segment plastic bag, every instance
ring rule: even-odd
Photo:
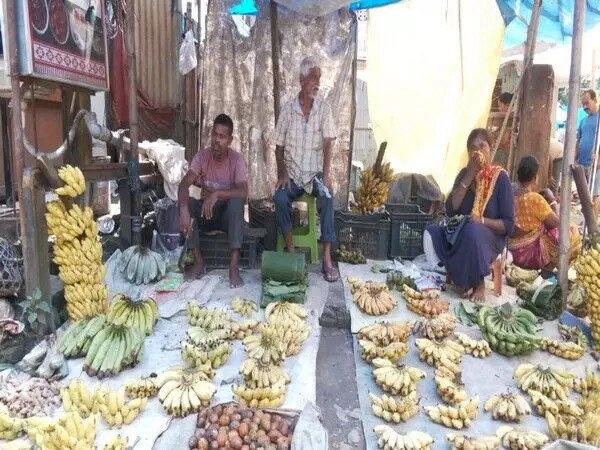
[[[184,75],[188,74],[191,71],[196,68],[197,64],[195,41],[194,36],[192,30],[188,30],[186,33],[183,41],[180,48],[179,63],[179,69],[181,74]]]
[[[297,423],[295,427],[291,445],[291,450],[328,450],[328,433],[319,420],[319,416],[318,412],[313,404],[308,402],[300,415]]]
[[[179,212],[177,203],[169,198],[163,198],[154,203],[154,207],[156,215],[156,230],[165,248],[170,251],[175,250],[179,245],[181,238],[179,227]]]

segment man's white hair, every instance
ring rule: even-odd
[[[319,68],[319,65],[315,58],[311,57],[307,57],[302,60],[302,61],[300,65],[300,75],[305,77],[309,75],[310,71],[314,68]]]

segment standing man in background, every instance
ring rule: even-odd
[[[591,181],[591,174],[595,158],[596,158],[594,145],[596,144],[596,139],[598,128],[598,106],[596,93],[592,88],[584,92],[582,99],[582,104],[587,116],[583,118],[579,126],[577,134],[576,159],[576,163],[584,167],[586,178],[589,184]]]

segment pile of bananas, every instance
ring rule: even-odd
[[[194,345],[199,346],[208,345],[212,345],[224,340],[230,340],[232,337],[232,333],[230,329],[225,329],[209,330],[199,327],[190,327],[187,331],[187,340]]]
[[[581,287],[577,282],[572,287],[568,295],[566,307],[568,311],[578,317],[583,318],[588,315],[588,304],[587,297],[585,289]]]
[[[153,331],[154,326],[158,320],[159,316],[159,311],[155,301],[151,298],[145,298],[135,301],[123,294],[118,294],[112,300],[107,316],[108,320],[113,323],[119,325],[133,326],[138,328],[143,331],[146,335],[151,335]]]
[[[559,321],[558,325],[558,329],[561,336],[564,340],[575,343],[587,349],[589,342],[587,337],[579,327],[575,326],[569,326]]]
[[[74,285],[65,284],[64,286],[67,314],[71,320],[78,320],[100,314],[105,314],[108,309],[108,293],[106,285],[102,283],[91,284],[83,283],[72,284]]]
[[[283,347],[286,357],[295,355],[299,353],[303,344],[309,336],[311,328],[310,327],[293,321],[287,321],[277,321],[267,324],[262,324],[259,326],[259,330],[266,329],[273,331],[281,343]]]
[[[496,432],[496,436],[501,439],[503,447],[507,449],[522,450],[542,450],[550,440],[545,434],[533,430],[525,429],[518,429],[508,426],[501,426]]]
[[[278,383],[265,388],[259,388],[253,389],[244,385],[232,384],[232,390],[235,395],[236,400],[242,404],[251,408],[277,408],[284,404],[286,392],[286,384],[283,380]]]
[[[207,330],[230,329],[231,327],[231,318],[225,311],[213,308],[202,307],[190,301],[186,307],[186,312],[188,317],[188,321],[191,326],[195,326],[203,328]]]
[[[243,375],[246,387],[253,389],[262,389],[267,388],[283,383],[287,384],[291,381],[289,376],[284,369],[276,365],[263,363],[259,360],[249,358],[242,363],[239,373]]]
[[[281,341],[278,333],[275,328],[269,327],[261,327],[258,333],[248,336],[242,341],[246,351],[250,358],[257,359],[266,364],[271,363],[278,365],[286,358],[286,349],[284,345]]]
[[[398,423],[407,421],[416,415],[419,411],[416,391],[412,391],[409,395],[398,401],[392,397],[384,394],[380,397],[378,397],[369,391],[369,397],[374,415],[383,419],[388,422]]]
[[[462,403],[467,400],[467,394],[460,380],[456,377],[452,379],[439,375],[435,376],[436,389],[443,402],[449,405],[457,405]]]
[[[231,309],[235,312],[242,316],[249,318],[254,314],[254,312],[258,311],[258,305],[254,301],[237,297],[231,301]]]
[[[465,348],[450,339],[446,339],[439,341],[422,338],[415,341],[417,349],[419,350],[419,358],[423,361],[432,366],[436,366],[441,359],[445,358],[454,363],[460,363],[465,352]]]
[[[386,203],[388,197],[389,183],[393,180],[394,172],[389,162],[381,165],[379,173],[375,173],[374,168],[370,167],[360,174],[359,187],[356,194],[356,201],[357,205],[355,209],[358,213],[363,214],[371,213],[379,209]]]
[[[560,414],[566,414],[578,417],[583,414],[583,410],[570,399],[562,400],[553,400],[538,391],[530,390],[528,394],[532,400],[532,404],[536,407],[536,412],[540,415],[544,416],[548,412],[549,412],[555,415]]]
[[[387,425],[377,425],[373,430],[378,437],[378,448],[386,450],[431,450],[434,441],[432,437],[425,433],[417,431],[411,431],[406,434],[400,434]]]
[[[163,407],[168,414],[177,417],[185,417],[190,414],[198,412],[200,408],[208,406],[217,389],[206,375],[201,371],[197,370],[188,370],[180,368],[173,368],[161,374],[156,378],[155,383],[158,389],[158,398]]]
[[[535,315],[528,310],[506,303],[497,307],[484,306],[479,310],[478,317],[478,324],[483,334],[484,339],[488,342],[493,350],[505,356],[510,356],[521,355],[530,353],[538,348],[540,343],[540,339],[536,334],[536,327],[537,319]]]
[[[140,377],[142,378],[128,380],[125,384],[125,391],[127,395],[131,398],[147,398],[155,396],[158,392],[158,388],[155,382],[156,376],[155,374],[152,374],[148,377]]]
[[[526,415],[530,415],[532,412],[530,407],[525,398],[517,394],[508,393],[494,395],[484,403],[484,411],[491,412],[493,420],[499,420],[507,422],[516,422],[520,423]]]
[[[465,334],[460,332],[455,332],[454,334],[457,339],[458,343],[464,347],[466,353],[478,358],[483,358],[491,355],[492,351],[487,341],[483,340],[476,340]]]
[[[412,323],[407,321],[398,322],[379,322],[362,327],[358,332],[358,339],[367,339],[380,346],[386,346],[393,342],[406,342],[413,328]]]
[[[452,444],[451,450],[496,450],[500,445],[500,438],[493,436],[468,436],[463,434],[453,433],[449,433],[447,436],[448,441]]]
[[[408,276],[404,276],[401,272],[396,270],[393,270],[387,273],[386,279],[386,283],[389,289],[394,289],[401,292],[403,290],[403,286],[406,285],[413,289],[417,289],[417,287],[414,279]]]
[[[569,360],[576,360],[584,356],[585,351],[584,347],[574,342],[555,340],[545,337],[543,337],[540,343],[541,350],[546,351],[556,356]]]
[[[568,399],[570,389],[573,387],[575,376],[567,371],[560,371],[555,369],[538,366],[530,364],[522,364],[515,369],[514,378],[520,388],[527,393],[532,390],[537,391],[553,400],[557,399],[564,400]]]
[[[354,302],[362,312],[370,315],[377,316],[386,314],[393,310],[397,305],[397,301],[390,295],[388,287],[384,284],[380,283],[373,283],[369,282],[364,284],[361,288],[354,292],[353,297]]]
[[[253,333],[254,330],[259,326],[259,322],[253,319],[246,319],[241,321],[235,322],[231,322],[230,329],[230,337],[241,340],[247,336]]]
[[[376,383],[382,387],[384,391],[388,392],[394,395],[399,395],[406,396],[416,391],[416,382],[425,378],[426,374],[419,369],[412,367],[398,366],[387,359],[383,358],[376,358],[372,361],[375,368],[372,373]]]
[[[454,330],[456,325],[456,317],[450,313],[444,313],[432,318],[423,318],[415,322],[413,329],[413,333],[418,336],[429,339],[438,340],[443,339],[450,336]]]
[[[14,418],[4,413],[0,413],[0,440],[8,440],[8,441],[16,439],[24,430],[24,420],[19,418]]]
[[[548,426],[550,436],[554,439],[562,439],[590,445],[596,447],[600,446],[600,430],[598,426],[600,422],[600,415],[593,413],[578,417],[571,415],[557,415],[547,412],[545,416]]]
[[[100,378],[117,374],[127,367],[134,366],[140,361],[143,354],[144,346],[144,334],[139,328],[109,323],[96,334],[91,343],[85,359],[84,369],[89,376],[96,376]]]
[[[102,450],[127,450],[129,447],[129,442],[127,437],[122,437],[119,435],[117,435],[108,443],[104,446]]]
[[[60,417],[54,426],[48,428],[40,433],[37,439],[40,448],[44,449],[77,450],[92,450],[94,447],[94,443],[96,432],[96,416],[92,415],[86,420],[82,419],[76,412],[69,412]]]
[[[66,165],[58,168],[58,176],[65,185],[66,186],[60,187],[55,189],[55,193],[60,196],[75,198],[84,193],[86,189],[86,184],[84,176],[82,172],[78,167],[74,167],[70,165]]]
[[[350,250],[346,249],[345,245],[341,245],[335,252],[335,256],[337,261],[355,265],[367,263],[367,259],[362,253],[360,249]]]
[[[458,382],[462,379],[461,374],[461,370],[460,365],[455,362],[450,360],[446,357],[443,357],[438,360],[436,364],[435,376],[439,376],[454,381]]]
[[[424,292],[420,292],[405,285],[403,287],[403,295],[406,300],[407,308],[415,313],[427,318],[435,317],[443,313],[447,313],[449,308],[448,302],[440,298],[440,291],[435,289],[428,290]]]
[[[594,350],[600,350],[600,243],[596,243],[595,246],[580,255],[574,264],[574,267],[577,273],[578,284],[584,288],[588,300],[589,312],[589,318],[591,322],[591,331]]]
[[[118,262],[118,269],[129,281],[138,285],[143,284],[148,284],[154,281],[162,279],[165,275],[167,270],[167,266],[166,262],[162,256],[146,247],[137,245],[127,248],[122,254]]]
[[[212,369],[216,369],[224,365],[232,352],[232,347],[231,343],[220,339],[207,339],[195,345],[189,342],[183,341],[181,345],[181,355],[184,362],[193,368],[209,363]]]
[[[42,448],[43,439],[46,434],[54,430],[58,423],[58,419],[46,417],[31,417],[24,420],[24,430],[27,434],[27,437],[35,444],[36,448]],[[30,450],[29,445],[26,450]]]
[[[347,276],[347,281],[350,286],[351,293],[354,295],[357,292],[367,284],[371,282],[365,282],[358,278],[359,277]]]
[[[303,324],[308,315],[306,311],[302,305],[284,301],[270,302],[265,309],[265,318],[268,324],[273,324],[279,322],[287,322],[291,321]]]
[[[122,387],[116,392],[107,387],[102,392],[100,399],[101,403],[99,407],[99,411],[105,423],[111,428],[115,427],[119,428],[123,425],[130,425],[140,413],[147,405],[148,398],[135,398],[129,401],[125,400],[126,387]]]
[[[450,428],[461,429],[469,427],[474,419],[477,417],[479,410],[479,396],[477,395],[472,398],[454,406],[439,405],[435,406],[429,406],[425,407],[425,411],[432,421]]]
[[[600,393],[600,378],[594,373],[588,369],[586,369],[585,377],[575,379],[573,386],[574,391],[580,394],[584,397],[586,397],[590,394],[595,393]]]
[[[92,391],[88,390],[85,384],[80,379],[75,379],[60,391],[64,410],[67,412],[75,412],[85,419],[91,415],[99,412],[99,408],[102,403],[102,397],[100,389],[98,386]]]
[[[359,344],[362,350],[362,358],[369,362],[377,358],[385,358],[393,362],[397,362],[403,358],[408,352],[409,348],[407,344],[403,342],[393,342],[386,346],[379,346],[370,340],[364,339],[359,339]]]
[[[103,314],[91,318],[74,321],[65,332],[57,341],[57,349],[67,358],[76,358],[87,354],[93,339],[102,329],[106,324],[106,318]]]
[[[519,284],[524,283],[531,283],[538,278],[539,272],[535,270],[528,270],[512,265],[511,265],[506,268],[505,273],[507,284],[512,287],[516,288]]]

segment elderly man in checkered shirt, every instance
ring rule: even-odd
[[[278,223],[282,231],[288,252],[294,250],[292,235],[292,202],[305,193],[315,195],[320,202],[321,239],[323,243],[323,272],[325,280],[331,282],[339,280],[339,272],[333,265],[331,255],[331,244],[335,241],[331,167],[332,146],[336,136],[331,106],[317,97],[320,82],[321,70],[314,58],[304,58],[300,66],[300,93],[282,109],[275,131],[276,155],[278,178],[274,200]]]

